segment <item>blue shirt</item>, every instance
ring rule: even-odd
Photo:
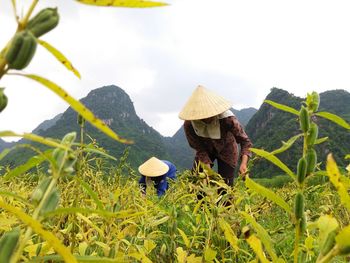
[[[170,162],[166,160],[162,160],[167,166],[168,164],[169,169],[167,173],[161,176],[155,177],[150,177],[153,182],[155,187],[157,191],[157,194],[160,198],[160,196],[164,195],[169,186],[167,179],[169,178],[175,180],[176,178],[176,169],[175,165]],[[147,191],[146,190],[146,177],[142,174],[141,177],[139,181],[140,186],[143,192]]]

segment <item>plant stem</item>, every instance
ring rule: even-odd
[[[333,249],[329,251],[325,256],[320,258],[321,259],[317,259],[316,263],[324,263],[329,262],[332,258],[338,254],[339,250],[338,245],[336,245],[332,248]]]
[[[34,9],[39,1],[40,0],[33,0],[33,2],[32,2],[30,7],[29,8],[24,18],[21,21],[20,20],[18,25],[19,29],[23,29],[26,26],[29,19]]]
[[[300,220],[298,220],[296,227],[295,237],[294,254],[294,263],[298,263],[299,246],[300,234]]]

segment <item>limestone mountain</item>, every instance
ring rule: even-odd
[[[300,133],[298,119],[295,115],[277,109],[264,102],[259,110],[251,119],[246,127],[246,131],[253,142],[255,148],[262,148],[268,151],[272,151],[282,146],[282,141],[286,141],[293,136]],[[328,153],[333,153],[337,162],[341,165],[345,165],[344,158],[346,154],[349,154],[350,144],[350,135],[349,131],[327,120],[320,118],[314,118],[319,127],[319,137],[329,136],[329,140],[322,144],[316,146],[319,162],[324,162]],[[319,111],[327,111],[336,114],[350,122],[350,93],[343,90],[332,90],[320,94],[320,104]],[[278,103],[286,105],[299,110],[301,103],[304,99],[277,88],[272,88],[266,99],[274,101]],[[287,151],[277,156],[294,171],[297,163],[302,151],[302,140],[300,139]],[[252,172],[252,176],[265,177],[270,177],[282,172],[266,160],[261,159],[255,163]]]

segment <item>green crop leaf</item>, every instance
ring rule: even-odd
[[[120,263],[129,262],[126,257],[106,258],[106,257],[86,256],[81,256],[75,255],[76,260],[81,263]],[[53,262],[61,262],[63,261],[63,257],[59,255],[46,255],[48,256],[36,257],[32,258],[28,261],[26,262],[32,263]]]
[[[56,148],[61,148],[65,150],[69,150],[69,148],[67,146],[63,145],[56,141],[50,138],[45,138],[34,134],[28,133],[18,134],[11,131],[0,131],[0,137],[21,137],[28,140],[40,143],[46,145]]]
[[[316,224],[319,229],[319,234],[318,241],[319,239],[319,244],[323,245],[329,233],[335,230],[340,226],[335,218],[329,215],[323,215],[317,220]]]
[[[294,173],[281,161],[275,156],[273,154],[260,149],[252,148],[250,148],[251,151],[260,156],[266,159],[271,162],[277,166],[289,175],[295,180],[296,177]]]
[[[83,4],[99,6],[118,7],[142,8],[157,7],[169,5],[167,3],[159,2],[148,1],[138,0],[75,0],[78,2]]]
[[[291,214],[292,211],[289,205],[280,197],[272,191],[268,189],[263,186],[258,184],[248,177],[247,177],[245,181],[245,183],[246,187],[263,196],[272,201],[282,208],[288,213]]]
[[[319,112],[315,115],[322,117],[331,121],[339,125],[340,126],[350,130],[350,124],[348,123],[342,118],[334,114],[327,112]]]
[[[23,164],[16,167],[7,173],[4,177],[5,180],[9,180],[10,178],[15,177],[24,173],[40,164],[48,159],[52,151],[52,149],[48,150],[45,153],[31,157],[27,162]]]
[[[246,240],[247,242],[253,250],[259,259],[262,263],[269,263],[270,261],[265,257],[261,242],[255,235],[250,235]]]
[[[295,110],[295,109],[285,105],[277,103],[273,101],[269,100],[264,100],[264,102],[269,104],[274,107],[283,111],[285,111],[296,115],[299,116],[299,111]]]
[[[102,202],[99,200],[98,196],[91,188],[86,182],[81,179],[77,177],[74,178],[79,182],[79,183],[86,191],[94,201],[97,206],[99,210],[104,210]]]
[[[314,145],[323,143],[324,142],[328,140],[328,137],[322,137],[324,138],[320,138],[315,141]]]
[[[264,245],[264,246],[271,257],[273,261],[273,262],[277,262],[278,258],[273,247],[272,243],[273,243],[271,238],[268,233],[254,218],[254,217],[243,211],[240,212],[240,213],[255,230],[256,231],[258,236],[261,240]]]
[[[350,195],[348,194],[348,190],[345,186],[341,181],[341,175],[339,171],[338,167],[332,156],[332,154],[328,154],[327,159],[327,164],[326,166],[327,174],[329,178],[331,183],[333,184],[339,195],[341,200],[341,202],[350,212]]]
[[[94,126],[98,129],[117,141],[127,144],[131,144],[133,142],[122,138],[111,130],[103,121],[99,119],[87,108],[83,104],[72,97],[64,90],[56,84],[47,79],[36,75],[28,74],[13,73],[13,75],[17,75],[29,78],[36,81],[40,83],[48,88],[64,100],[78,113],[81,115]]]
[[[45,48],[60,62],[69,70],[72,71],[80,80],[81,76],[80,73],[78,71],[66,57],[59,51],[54,47],[48,43],[40,39],[37,39],[37,42]]]
[[[11,192],[0,190],[0,196],[9,196],[14,198],[15,199],[19,200],[27,205],[32,206],[34,205],[26,199],[18,195],[13,192]]]
[[[213,249],[209,247],[205,249],[204,254],[204,258],[206,262],[213,262],[216,257],[217,251],[213,250]]]
[[[55,251],[59,253],[66,262],[76,263],[78,262],[72,254],[68,248],[61,244],[60,240],[50,232],[46,231],[41,224],[41,223],[35,220],[31,217],[17,208],[11,205],[5,203],[0,200],[0,207],[9,212],[13,214],[30,227],[39,235],[51,245],[55,250]]]
[[[188,249],[190,246],[190,241],[184,231],[183,231],[179,228],[177,228],[182,238],[183,239],[186,246]]]
[[[224,231],[224,235],[226,239],[230,244],[232,247],[236,252],[239,250],[238,243],[238,239],[232,229],[230,225],[222,218],[220,218],[219,221],[219,225],[222,231]]]
[[[270,153],[271,154],[273,155],[284,152],[285,151],[291,147],[297,139],[303,136],[303,134],[299,134],[295,136],[294,136],[291,138],[286,142],[282,141],[282,147],[281,147],[278,149],[277,149]]]
[[[339,249],[350,248],[350,225],[348,225],[340,231],[336,237],[335,237],[337,245],[341,248]]]

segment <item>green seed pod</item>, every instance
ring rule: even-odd
[[[315,150],[313,149],[309,149],[307,152],[306,156],[307,164],[306,176],[307,176],[314,172],[317,162],[317,155]]]
[[[321,254],[324,255],[325,255],[333,248],[336,243],[335,238],[337,234],[337,230],[334,230],[329,233],[328,234],[326,239],[322,246],[321,250]]]
[[[6,61],[8,62],[9,68],[21,70],[28,66],[34,55],[36,50],[37,44],[36,40],[32,33],[26,30],[16,33],[11,42],[11,44],[5,56]]]
[[[300,111],[299,116],[301,130],[305,133],[309,130],[310,123],[308,110],[303,106],[302,106]]]
[[[82,128],[84,126],[85,122],[85,120],[82,115],[78,114],[77,122]]]
[[[304,197],[302,193],[298,192],[295,197],[295,205],[294,209],[295,217],[297,221],[302,220],[302,219],[304,215]]]
[[[310,146],[314,145],[315,142],[318,137],[318,128],[317,124],[312,122],[308,131],[307,138],[307,145]]]
[[[43,179],[37,187],[36,187],[31,196],[31,200],[36,204],[38,204],[41,200],[52,179],[51,177],[46,177],[48,178]]]
[[[7,97],[4,93],[4,88],[0,88],[0,112],[2,112],[6,107],[8,102],[8,98]]]
[[[299,223],[300,233],[302,234],[306,231],[306,227],[307,223],[305,214],[304,214],[301,219]]]
[[[305,158],[303,157],[299,159],[297,167],[297,180],[299,184],[303,184],[306,175],[307,167],[307,162]]]
[[[12,230],[4,233],[0,240],[0,262],[8,262],[16,247],[20,236],[20,229],[17,227]]]
[[[42,10],[38,13],[38,14],[29,21],[27,25],[27,29],[31,31],[35,37],[39,37],[50,31],[58,25],[59,20],[59,16],[57,10],[57,8],[46,8]]]
[[[312,92],[310,96],[311,99],[308,105],[308,107],[312,112],[316,112],[318,109],[320,101],[320,97],[318,93],[316,92]]]
[[[55,210],[59,203],[60,197],[59,193],[57,189],[56,189],[51,192],[41,210],[40,213],[42,216],[45,213]]]

